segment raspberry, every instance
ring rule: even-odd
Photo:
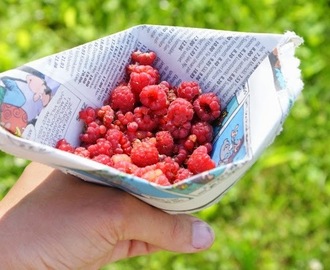
[[[92,158],[92,160],[97,161],[95,162],[101,163],[105,165],[111,166],[113,165],[112,162],[111,158],[108,156],[104,154],[99,154],[101,155],[98,155]]]
[[[213,93],[204,93],[197,97],[193,103],[194,110],[200,120],[208,122],[212,122],[213,121],[220,116],[220,111],[221,107],[220,105],[220,101],[217,96]]]
[[[142,90],[139,95],[140,101],[143,105],[151,109],[152,110],[161,110],[167,107],[168,103],[167,100],[167,96],[165,91],[161,86],[157,85],[148,85],[150,86],[145,86]]]
[[[182,98],[177,98],[169,105],[168,110],[167,117],[174,125],[178,126],[182,125],[187,122],[192,120],[193,116],[194,116],[194,112],[192,104],[188,101]]]
[[[86,107],[86,108],[81,110],[79,113],[79,118],[84,121],[84,123],[88,125],[90,123],[94,121],[95,121],[97,115],[95,109],[91,107]]]
[[[130,162],[131,164],[131,159],[129,155],[125,154],[115,154],[111,157],[114,165],[115,164],[118,162],[123,161]]]
[[[80,139],[82,143],[83,142],[87,144],[91,144],[95,143],[97,139],[101,138],[106,132],[107,128],[103,125],[99,125],[96,121],[89,123],[84,133],[80,135]]]
[[[115,117],[115,113],[113,109],[108,105],[105,105],[103,106],[97,110],[97,117],[101,120],[105,127],[110,128],[112,125],[113,121]]]
[[[131,157],[132,163],[140,167],[142,167],[150,165],[155,164],[158,162],[159,158],[159,153],[156,147],[149,144],[150,143],[144,142],[140,142],[142,143],[137,143],[133,145],[133,147],[131,151]]]
[[[170,132],[168,131],[160,131],[155,134],[156,142],[156,146],[159,152],[159,154],[163,154],[169,156],[172,154],[174,146],[174,140]]]
[[[158,126],[159,120],[158,118],[151,114],[151,110],[148,108],[144,106],[139,106],[141,107],[136,107],[134,110],[134,121],[138,124],[139,130],[146,131],[151,131],[155,130]]]
[[[67,141],[66,139],[62,139],[60,140],[56,143],[55,148],[59,149],[66,152],[74,153],[74,149],[75,150],[73,146],[68,142]]]
[[[142,65],[152,65],[157,56],[155,52],[142,52],[138,50],[136,51],[135,51],[131,54],[132,60]]]
[[[185,99],[191,102],[192,100],[193,102],[194,98],[201,94],[201,90],[199,85],[198,82],[193,82],[182,82],[177,89],[177,96]]]
[[[105,137],[105,138],[110,144],[114,155],[115,154],[123,154],[121,153],[129,154],[131,151],[131,145],[126,135],[121,131],[117,129],[109,129],[106,134]]]
[[[179,168],[180,165],[176,162],[170,157],[166,157],[163,161],[161,161],[156,164],[156,168],[161,169],[162,171],[166,176],[169,181],[172,182],[175,180],[177,172],[178,172]]]
[[[200,145],[211,142],[213,138],[213,128],[209,123],[205,122],[198,122],[194,124],[193,124],[191,128],[191,133],[197,136],[197,141]]]
[[[151,76],[153,83],[150,84],[157,84],[159,80],[159,74],[158,70],[154,68],[150,65],[142,65],[132,64],[127,67],[127,74],[130,75],[134,72],[139,74],[144,73],[146,73]]]
[[[187,164],[187,168],[194,174],[202,173],[202,172],[215,168],[215,163],[208,154],[207,152],[207,148],[204,146],[198,146],[200,147],[196,148],[188,159]]]
[[[190,177],[193,176],[193,173],[187,169],[182,167],[177,171],[176,177],[173,183],[177,183]]]
[[[111,143],[104,138],[101,138],[97,140],[95,144],[92,144],[87,147],[87,149],[90,153],[90,155],[92,158],[99,155],[106,155],[110,157],[113,155],[113,151]]]
[[[181,145],[175,145],[175,147],[173,151],[173,157],[174,161],[175,161],[180,165],[184,165],[188,156],[188,153],[186,149]]]
[[[197,136],[194,134],[190,134],[182,143],[185,149],[190,153],[193,151],[196,146],[197,140]]]
[[[120,171],[130,174],[134,174],[135,172],[138,168],[136,165],[128,161],[122,160],[113,164],[112,167]]]
[[[150,170],[145,173],[140,177],[147,180],[150,182],[158,184],[163,186],[167,186],[171,184],[164,173],[160,169],[156,169],[154,170]]]
[[[124,113],[128,112],[133,110],[135,103],[135,96],[130,87],[126,85],[120,85],[113,89],[110,95],[109,101],[108,101],[111,107],[115,110],[120,110]]]
[[[74,149],[74,154],[82,157],[89,158],[90,156],[90,152],[84,147],[78,147]]]
[[[191,122],[186,122],[181,125],[178,126],[172,123],[174,122],[171,121],[167,121],[162,127],[163,130],[166,130],[170,132],[174,139],[181,139],[185,138],[190,134],[191,126]]]

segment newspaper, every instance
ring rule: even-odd
[[[253,164],[280,132],[284,121],[297,97],[303,89],[299,67],[299,61],[295,56],[295,50],[304,41],[293,32],[278,34],[237,32],[208,29],[153,25],[140,25],[28,63],[20,67],[0,73],[0,149],[12,155],[46,164],[87,181],[123,189],[146,202],[169,213],[192,213],[205,208],[217,202],[242,176]],[[57,141],[64,138],[74,146],[79,145],[79,138],[83,125],[78,116],[79,111],[87,106],[100,107],[108,96],[110,91],[123,80],[126,67],[129,63],[131,53],[137,49],[144,51],[151,50],[157,53],[155,67],[159,69],[162,80],[168,81],[174,86],[183,81],[198,81],[203,91],[216,93],[220,98],[223,109],[221,119],[214,128],[216,136],[213,142],[212,158],[217,164],[216,168],[170,186],[161,186],[101,164],[54,148]]]

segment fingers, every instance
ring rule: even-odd
[[[130,196],[125,203],[126,207],[122,212],[121,219],[124,221],[118,226],[117,235],[119,241],[133,239],[148,243],[154,246],[171,251],[185,253],[197,252],[209,248],[212,244],[214,240],[214,235],[213,231],[208,224],[190,215],[171,215],[150,206]]]

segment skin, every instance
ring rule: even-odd
[[[0,260],[3,269],[98,269],[106,264],[130,257],[150,254],[157,251],[164,250],[182,253],[193,253],[208,249],[214,241],[214,235],[212,229],[204,222],[190,215],[170,215],[151,206],[122,191],[86,182],[41,164],[31,163],[13,187],[0,203]]]

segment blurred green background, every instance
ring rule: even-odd
[[[330,269],[330,210],[329,205],[330,185],[329,181],[330,163],[329,145],[330,117],[330,70],[329,66],[330,54],[330,0],[307,1],[303,0],[278,1],[274,0],[218,0],[160,1],[138,0],[134,1],[106,0],[1,0],[0,5],[0,72],[20,65],[24,63],[125,29],[138,24],[160,24],[220,29],[237,31],[282,33],[287,30],[292,30],[304,38],[305,42],[296,52],[301,61],[302,74],[305,85],[303,93],[297,101],[284,126],[283,131],[272,146],[268,149],[251,169],[223,198],[219,203],[196,214],[212,225],[216,233],[216,240],[211,250],[198,254],[184,255],[165,252],[118,262],[103,269],[170,269],[177,270],[256,269],[302,269],[315,270]],[[28,162],[0,152],[0,198],[4,196]]]

